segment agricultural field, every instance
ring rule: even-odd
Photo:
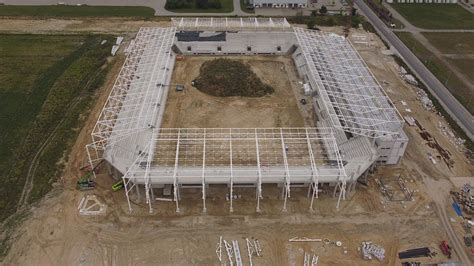
[[[390,4],[394,8],[414,26],[426,29],[474,29],[474,15],[457,4],[448,5],[448,4],[442,6],[434,4]]]
[[[67,152],[74,139],[81,120],[80,114],[88,108],[95,90],[100,86],[107,69],[106,64],[112,41],[111,36],[95,36],[25,35],[0,35],[0,129],[0,179],[2,183],[0,190],[0,221],[4,219],[16,211],[19,206],[24,206],[39,199],[51,189],[53,183],[57,179],[65,161]],[[109,40],[104,44],[100,44],[104,40]]]
[[[154,17],[155,10],[149,7],[129,6],[68,6],[62,5],[40,6],[24,6],[4,5],[0,5],[0,16],[6,16],[13,17],[17,16],[40,17],[146,17]]]
[[[469,103],[469,97],[467,97],[471,92],[467,85],[452,74],[452,70],[441,61],[432,51],[428,50],[425,46],[415,39],[411,33],[407,32],[397,32],[397,35],[405,44],[425,65],[450,91],[471,113],[474,113],[474,105]],[[468,69],[465,71],[469,71]]]
[[[438,32],[424,32],[423,34],[430,42],[434,46],[444,54],[442,56],[455,65],[467,76],[474,82],[474,57],[471,55],[474,54],[474,33],[469,32],[465,33],[452,33],[446,32],[442,33]]]
[[[425,32],[421,33],[429,40],[432,45],[433,45],[443,53],[446,54],[470,54],[474,53],[474,33],[470,32],[465,32],[461,33],[457,32]]]

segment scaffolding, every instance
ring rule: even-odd
[[[171,19],[173,26],[180,30],[214,30],[212,31],[221,30],[228,30],[232,31],[239,30],[243,31],[248,30],[262,30],[266,31],[270,30],[291,31],[291,26],[285,18],[258,18],[254,17],[240,18],[183,18],[173,18]]]
[[[317,90],[331,121],[333,126],[354,134],[375,138],[398,134],[403,125],[403,120],[391,101],[375,78],[373,74],[347,38],[334,34],[294,27],[295,33],[310,72],[310,77],[316,84]]]
[[[127,198],[129,201],[132,188],[138,184],[144,185],[146,198],[152,213],[152,186],[157,185],[165,185],[169,184],[173,186],[173,200],[176,204],[176,211],[179,212],[180,187],[185,184],[202,188],[203,211],[206,211],[206,187],[211,184],[228,184],[230,196],[229,210],[233,211],[233,191],[234,185],[250,185],[256,187],[256,211],[260,212],[260,201],[262,197],[262,184],[266,183],[279,184],[283,187],[284,197],[282,210],[286,211],[287,201],[291,196],[291,185],[294,183],[299,185],[304,184],[308,186],[308,193],[311,197],[310,210],[313,209],[314,198],[318,197],[318,184],[322,182],[327,183],[334,183],[339,189],[338,207],[340,199],[345,197],[346,174],[333,132],[331,128],[176,128],[159,128],[148,145],[156,147],[152,154],[142,153],[134,163],[123,176]]]

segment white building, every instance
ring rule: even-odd
[[[307,7],[309,1],[305,0],[250,0],[249,3],[250,3],[256,8],[265,8],[269,7],[274,8],[302,8]]]

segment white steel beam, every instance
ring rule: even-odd
[[[312,190],[312,194],[310,206],[310,211],[313,211],[313,207],[314,197],[318,198],[318,180],[319,174],[314,160],[314,156],[312,146],[309,137],[308,131],[309,130],[305,129],[307,141],[309,155],[311,164],[312,172],[312,179],[310,187]]]
[[[232,129],[229,129],[229,153],[230,161],[229,159],[230,177],[230,211],[232,214],[233,210],[233,158],[232,139]]]
[[[181,131],[179,129],[178,134],[176,149],[175,160],[175,164],[173,173],[173,177],[174,195],[174,200],[176,204],[176,212],[179,212],[179,202],[178,204],[179,194],[178,196],[179,191],[178,186],[179,186],[177,174],[178,174],[179,157],[180,139],[180,135]]]
[[[258,138],[257,129],[255,129],[255,142],[256,148],[257,168],[257,186],[256,190],[257,204],[256,210],[257,212],[261,212],[260,205],[260,200],[262,196],[262,192],[261,183],[262,175],[261,170],[259,145]]]
[[[203,156],[202,167],[202,192],[203,208],[203,212],[205,212],[207,211],[206,206],[206,184],[205,177],[206,159],[206,132],[204,131],[203,147],[203,151],[202,158]]]
[[[284,188],[285,193],[284,194],[284,200],[283,211],[286,212],[287,210],[287,199],[291,196],[290,193],[290,182],[291,182],[290,178],[290,174],[288,165],[287,154],[287,149],[283,136],[283,132],[281,128],[280,130],[280,134],[282,149],[283,160],[285,169]]]

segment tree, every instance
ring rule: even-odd
[[[357,13],[357,9],[353,7],[352,6],[351,14],[352,16],[356,16]]]
[[[306,24],[308,29],[314,29],[314,28],[316,24],[316,20],[313,18],[312,18],[308,20]]]
[[[321,7],[319,11],[322,15],[325,15],[327,12],[328,11],[326,7],[324,5],[322,6]]]

